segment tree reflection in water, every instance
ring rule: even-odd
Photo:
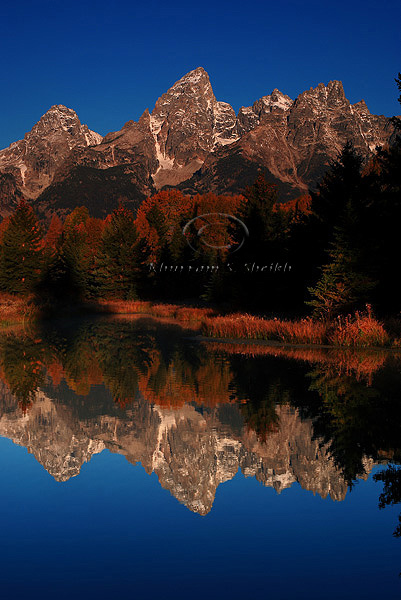
[[[311,438],[334,465],[339,476],[350,489],[359,477],[366,478],[373,464],[389,465],[373,477],[384,486],[379,501],[380,508],[401,502],[401,398],[401,374],[399,357],[396,353],[280,347],[222,343],[201,343],[191,338],[178,326],[162,324],[154,320],[141,318],[137,320],[101,319],[41,327],[34,330],[2,334],[0,338],[0,376],[9,391],[7,402],[13,397],[24,415],[32,409],[39,390],[64,386],[84,405],[95,414],[131,411],[141,402],[147,402],[166,418],[175,412],[187,420],[197,414],[210,418],[214,428],[221,428],[233,448],[239,443],[236,459],[241,468],[265,482],[273,468],[268,448],[274,443],[278,447],[285,420],[295,414],[311,428]],[[114,401],[114,409],[105,406],[100,394],[93,398],[93,390],[106,389]],[[298,442],[297,456],[288,455],[288,462],[298,463],[298,481],[301,476],[302,449]],[[277,486],[289,486],[291,477],[275,468]],[[394,535],[401,537],[401,518]],[[12,409],[3,399],[3,413]],[[189,418],[185,407],[195,407]],[[170,440],[171,449],[176,441]],[[164,452],[161,445],[157,452]]]

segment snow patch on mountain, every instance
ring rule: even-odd
[[[150,116],[150,129],[155,142],[156,157],[158,161],[159,165],[157,170],[154,175],[163,169],[174,169],[174,160],[166,156],[165,151],[162,151],[159,139],[158,137],[160,133],[164,120],[151,115]]]
[[[22,181],[22,184],[24,187],[25,183],[25,174],[27,170],[27,166],[25,164],[21,164],[19,168],[20,168],[21,177]]]

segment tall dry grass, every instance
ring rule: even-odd
[[[372,312],[371,306],[367,305],[365,313],[357,311],[354,315],[348,315],[344,317],[339,317],[334,324],[331,331],[328,336],[328,342],[336,346],[357,347],[370,347],[374,346],[381,347],[390,345],[391,340],[382,323],[375,318]]]
[[[327,334],[327,325],[322,322],[314,321],[308,318],[297,321],[289,321],[277,319],[265,319],[246,314],[236,314],[222,317],[218,316],[204,319],[202,323],[202,333],[208,337],[225,338],[255,339],[258,340],[273,340],[291,343],[314,344],[321,344],[325,343]]]
[[[155,303],[148,301],[132,301],[110,300],[98,300],[100,311],[115,314],[145,314],[154,316],[160,318],[175,319],[186,322],[199,322],[206,318],[211,317],[216,314],[213,309],[192,307],[180,305]]]
[[[365,312],[357,312],[353,315],[342,317],[333,322],[320,321],[307,318],[295,321],[291,320],[265,319],[246,314],[235,314],[227,316],[217,316],[210,318],[205,318],[202,322],[201,331],[205,336],[219,338],[270,340],[294,344],[328,345],[359,348],[376,346],[382,347],[391,345],[391,340],[382,323],[375,318],[369,305]]]

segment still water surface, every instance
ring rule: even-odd
[[[2,488],[0,503],[0,579],[3,598],[222,598],[393,599],[401,597],[401,469],[401,362],[396,355],[385,353],[272,348],[266,346],[201,343],[174,326],[147,319],[132,321],[98,319],[65,323],[34,331],[9,332],[0,336],[0,469]]]

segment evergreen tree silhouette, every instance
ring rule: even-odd
[[[42,265],[43,252],[42,247],[42,232],[32,208],[22,200],[11,217],[7,228],[3,235],[0,251],[0,287],[4,292],[26,294],[33,291],[35,285],[39,278]]]

